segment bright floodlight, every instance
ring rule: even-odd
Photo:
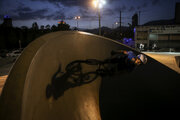
[[[95,8],[96,8],[98,3],[97,0],[94,0],[93,3]]]
[[[100,10],[103,6],[104,4],[105,6],[106,2],[105,0],[93,0],[92,2],[95,8],[97,8],[98,12],[99,22],[99,35],[101,35],[101,17]]]
[[[101,8],[102,8],[104,4],[105,6],[106,2],[105,0],[95,0],[93,1],[94,7],[98,8],[96,7]]]
[[[80,16],[75,16],[74,20],[75,19],[77,20],[80,19]]]

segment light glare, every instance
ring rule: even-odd
[[[80,16],[75,16],[74,19],[78,20],[79,18],[80,20]]]
[[[102,8],[103,5],[100,3],[99,4],[99,8]]]
[[[94,0],[93,3],[95,8],[98,8],[96,7],[101,8],[102,8],[104,4],[105,6],[106,2],[105,0]]]
[[[105,5],[106,3],[106,1],[104,0],[102,0],[102,4]]]
[[[93,1],[94,6],[97,7],[97,1]]]

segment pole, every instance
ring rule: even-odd
[[[140,17],[141,11],[139,11],[139,26],[140,24]]]
[[[79,26],[78,25],[78,18],[77,21],[77,30]]]
[[[98,12],[99,20],[99,35],[101,35],[101,17],[100,12],[100,8],[98,8]]]
[[[120,26],[120,30],[121,28],[121,10],[120,13],[120,22],[119,20]]]

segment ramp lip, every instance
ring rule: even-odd
[[[82,31],[78,31],[79,34],[89,35],[90,36],[94,36],[108,40],[113,42],[124,46],[127,47],[132,50],[140,53],[142,52],[138,51],[134,48],[128,46],[124,44],[110,38],[109,38],[102,36],[101,36],[94,34]],[[73,32],[76,33],[78,32]]]
[[[142,53],[145,53],[158,54],[167,55],[179,55],[180,57],[180,52],[148,52],[150,51],[146,52],[146,51]]]

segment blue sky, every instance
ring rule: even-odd
[[[93,7],[92,2],[94,0],[0,0],[0,23],[3,23],[3,15],[9,15],[13,20],[13,25],[18,27],[22,26],[26,26],[31,27],[33,22],[37,22],[39,26],[42,25],[53,25],[54,23],[56,26],[59,20],[63,19],[72,27],[76,27],[76,22],[73,18],[78,15],[82,17],[79,21],[79,27],[82,28],[89,28],[89,29],[98,27],[98,19],[97,10]],[[119,11],[122,10],[122,25],[128,25],[128,23],[131,23],[131,19],[132,15],[141,10],[141,25],[149,21],[155,20],[166,19],[174,19],[175,9],[175,3],[180,1],[180,0],[106,0],[106,5],[101,9],[102,19],[102,26],[113,27],[115,22],[119,21]]]

